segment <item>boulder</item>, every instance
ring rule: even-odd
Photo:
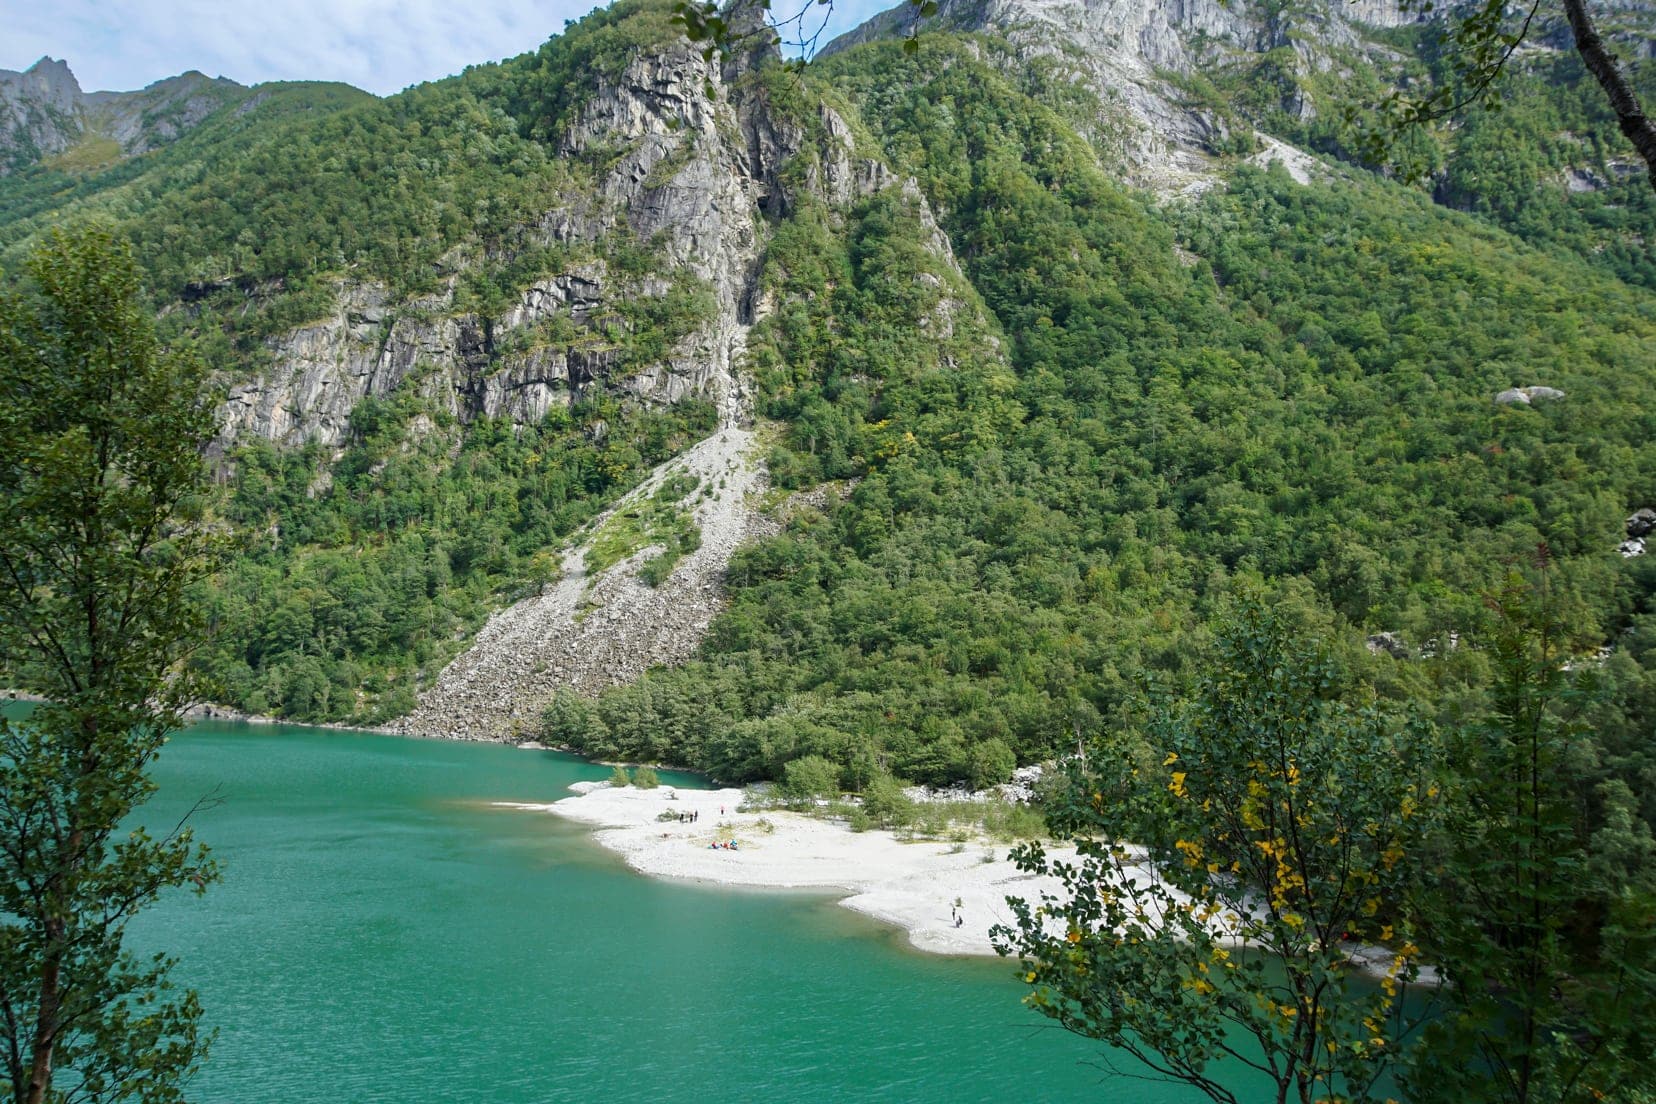
[[[1374,654],[1386,653],[1396,658],[1405,659],[1410,657],[1410,650],[1399,634],[1387,631],[1370,635],[1365,642],[1369,651]]]
[[[1506,389],[1495,395],[1494,400],[1499,405],[1528,405],[1535,401],[1562,400],[1565,396],[1565,392],[1555,388],[1544,386],[1527,386]]]
[[[1642,538],[1656,530],[1656,510],[1647,507],[1638,509],[1626,519],[1626,533],[1629,538]]]
[[[1643,555],[1646,549],[1646,542],[1640,538],[1633,538],[1621,542],[1616,548],[1623,558],[1631,558]]]

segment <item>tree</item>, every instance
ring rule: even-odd
[[[1602,860],[1615,852],[1613,807],[1595,818],[1582,768],[1593,761],[1592,739],[1576,712],[1590,696],[1591,667],[1572,675],[1564,663],[1566,640],[1551,592],[1550,572],[1544,569],[1536,585],[1514,570],[1490,601],[1495,623],[1488,635],[1496,668],[1489,721],[1467,727],[1450,746],[1454,785],[1445,870],[1422,941],[1451,976],[1447,1012],[1428,1026],[1412,1075],[1421,1097],[1521,1104],[1633,1099],[1655,1091],[1656,1029],[1656,895],[1649,884],[1648,860],[1623,870]]]
[[[897,828],[904,827],[913,822],[916,812],[915,802],[907,795],[904,783],[888,774],[881,772],[869,779],[863,790],[863,811],[872,821],[883,827]]]
[[[1533,0],[1513,13],[1506,0],[1481,0],[1465,14],[1448,20],[1446,34],[1452,80],[1418,95],[1409,90],[1397,90],[1380,107],[1389,125],[1367,138],[1369,155],[1383,154],[1400,128],[1451,116],[1474,104],[1489,99],[1512,58],[1531,35],[1541,8],[1541,0]],[[1585,0],[1560,0],[1576,51],[1601,88],[1622,132],[1645,162],[1652,187],[1656,190],[1656,129],[1617,60],[1602,37]],[[1427,16],[1438,9],[1437,0],[1401,0],[1401,10]]]
[[[822,797],[835,798],[840,794],[840,768],[835,762],[818,755],[807,755],[790,761],[784,765],[780,791],[791,803],[807,805]]]
[[[1480,0],[1462,14],[1449,14],[1441,0],[1400,0],[1401,11],[1423,17],[1442,12],[1452,80],[1420,94],[1409,88],[1397,89],[1379,105],[1384,124],[1357,139],[1357,144],[1372,161],[1387,161],[1401,132],[1413,126],[1454,115],[1479,102],[1490,100],[1506,67],[1529,37],[1541,11],[1541,0],[1513,9],[1507,0]],[[674,19],[691,42],[704,44],[704,56],[775,43],[797,50],[803,60],[815,55],[834,9],[834,0],[808,0],[778,12],[770,0],[674,0]],[[1656,190],[1656,129],[1622,67],[1600,33],[1585,0],[1560,0],[1576,51],[1599,84],[1622,132],[1645,162],[1652,188]],[[909,22],[903,45],[906,52],[917,52],[922,22],[939,12],[939,0],[904,0]]]
[[[139,295],[138,273],[130,251],[100,227],[52,233],[27,261],[28,279],[0,290],[0,647],[5,678],[45,699],[23,719],[0,719],[0,1080],[15,1102],[176,1101],[207,1049],[196,995],[173,988],[165,954],[142,960],[122,945],[127,921],[169,887],[201,889],[216,877],[216,868],[183,825],[158,838],[125,822],[155,790],[146,772],[198,685],[181,663],[202,625],[191,588],[208,572],[217,542],[201,517],[202,448],[214,429],[200,362],[185,352],[160,350]]]
[[[981,790],[1006,782],[1011,776],[1017,765],[1015,753],[1005,742],[997,737],[992,737],[973,746],[968,753],[967,772],[967,781],[974,790]]]
[[[779,9],[771,0],[674,0],[673,19],[691,42],[704,44],[704,57],[775,44],[797,50],[804,60],[816,54],[834,10],[834,0],[798,0],[797,6],[786,3]],[[938,12],[938,0],[904,0],[912,17],[904,46],[911,53],[917,49],[920,21]]]
[[[1108,1041],[1163,1078],[1186,1082],[1217,1102],[1238,1102],[1235,1077],[1214,1074],[1216,1062],[1246,1064],[1272,1083],[1275,1101],[1366,1100],[1394,1065],[1413,1023],[1399,1002],[1400,988],[1418,972],[1407,912],[1397,906],[1418,876],[1418,858],[1437,799],[1435,738],[1430,727],[1366,703],[1315,642],[1298,641],[1281,615],[1254,599],[1243,601],[1220,635],[1214,669],[1190,703],[1154,702],[1145,740],[1106,737],[1070,769],[1068,789],[1046,811],[1055,834],[1076,840],[1076,862],[1052,860],[1037,843],[1018,847],[1013,857],[1023,871],[1059,876],[1066,895],[1010,901],[1016,921],[993,932],[998,952],[1019,955],[1032,1006],[1073,1032]],[[1360,980],[1348,939],[1375,944],[1379,987]]]

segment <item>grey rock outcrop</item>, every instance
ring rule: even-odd
[[[171,141],[228,103],[241,98],[248,90],[230,80],[209,78],[195,71],[158,81],[137,92],[84,92],[65,61],[44,57],[22,73],[0,69],[0,175],[65,152],[88,139],[111,139],[122,155],[137,155]]]
[[[958,275],[950,244],[913,182],[900,179],[877,159],[859,154],[846,123],[824,105],[811,128],[778,116],[732,72],[713,69],[687,43],[659,54],[638,56],[587,104],[564,139],[565,151],[625,148],[602,183],[602,210],[663,250],[667,260],[712,288],[715,315],[661,365],[635,373],[622,383],[641,398],[667,400],[685,393],[706,393],[719,404],[720,430],[659,468],[563,551],[560,580],[546,592],[497,611],[466,650],[421,692],[416,709],[393,726],[401,732],[469,739],[514,739],[538,726],[540,709],[562,687],[589,695],[636,678],[651,667],[690,659],[724,600],[724,574],[739,544],[778,525],[758,504],[768,483],[760,434],[753,426],[743,359],[750,325],[770,307],[756,296],[760,258],[771,221],[805,201],[804,190],[835,212],[876,191],[897,187],[915,207],[932,253]],[[652,588],[640,576],[641,567],[661,549],[646,546],[602,570],[588,570],[588,552],[613,518],[638,506],[674,477],[686,477],[698,486],[683,506],[700,535],[699,545]],[[366,348],[369,329],[378,324],[387,350],[404,340],[361,298],[324,325],[329,337],[290,335],[296,402],[310,411],[318,432],[332,432],[346,404],[307,382],[307,365],[333,358],[334,369],[364,393],[397,377],[407,353],[353,360],[326,343],[361,318],[353,348]],[[613,294],[604,271],[569,272],[528,290],[517,305],[488,324],[497,341],[529,322],[537,312],[597,310]],[[456,353],[430,354],[455,364],[440,386],[451,388],[469,370],[484,410],[517,385],[520,396],[551,380],[572,389],[583,385],[572,365],[499,359],[465,369]],[[613,226],[589,207],[550,213],[540,226],[568,241]],[[950,332],[963,305],[945,295],[926,322],[938,333]],[[446,348],[461,338],[458,330],[424,330],[419,339]],[[799,158],[785,178],[781,167]]]
[[[1394,658],[1403,659],[1411,658],[1412,651],[1399,633],[1387,631],[1370,635],[1365,642],[1368,651],[1373,654],[1388,654]]]
[[[1625,524],[1627,537],[1634,539],[1646,537],[1656,529],[1656,510],[1646,507],[1637,510],[1627,518]]]
[[[365,396],[387,396],[409,380],[425,401],[465,423],[481,417],[510,419],[521,424],[537,424],[554,405],[569,405],[590,385],[606,379],[616,355],[612,346],[585,338],[557,346],[499,347],[508,336],[559,314],[581,323],[602,305],[623,294],[661,295],[669,288],[667,281],[624,282],[611,280],[602,261],[590,261],[530,285],[507,311],[495,319],[455,312],[453,280],[438,294],[393,304],[384,286],[368,283],[341,283],[329,315],[269,342],[271,367],[255,379],[232,387],[220,413],[221,432],[213,450],[222,455],[238,438],[260,437],[289,446],[315,441],[333,447],[346,440],[351,412]],[[685,357],[650,375],[620,383],[664,402],[711,387],[710,375],[695,358]]]
[[[849,126],[826,105],[819,106],[816,132],[778,116],[742,83],[742,66],[719,67],[683,41],[657,52],[641,52],[587,100],[557,144],[565,156],[616,149],[594,195],[571,196],[568,205],[546,212],[531,229],[533,242],[592,246],[614,232],[629,234],[657,249],[660,274],[682,273],[708,287],[715,301],[712,317],[656,364],[632,365],[623,379],[612,371],[615,350],[591,339],[551,346],[513,338],[558,315],[578,325],[630,298],[666,294],[667,278],[619,280],[599,261],[585,262],[524,289],[517,302],[494,318],[461,313],[455,307],[455,278],[432,296],[396,303],[379,284],[340,283],[329,315],[269,342],[269,369],[233,387],[222,410],[218,455],[249,435],[289,444],[341,445],[348,433],[350,412],[364,396],[385,396],[408,382],[426,399],[463,422],[486,416],[533,425],[555,405],[569,405],[594,385],[624,392],[644,402],[671,403],[696,394],[718,401],[729,425],[740,419],[747,385],[731,356],[760,309],[753,292],[768,216],[781,217],[795,204],[779,174],[782,164],[801,157],[803,187],[836,208],[893,185],[919,196],[912,182],[900,181],[879,159],[856,154]],[[952,261],[946,236],[924,209],[934,248]]]
[[[767,483],[753,430],[734,427],[722,430],[666,464],[587,529],[585,537],[563,555],[560,579],[544,593],[518,602],[495,614],[469,646],[422,695],[415,711],[390,725],[395,732],[469,740],[515,740],[539,727],[539,712],[561,687],[589,696],[637,678],[652,666],[681,663],[692,657],[723,601],[723,574],[735,549],[745,541],[776,528],[755,506]],[[689,512],[700,534],[700,547],[680,561],[661,585],[652,588],[639,578],[639,568],[660,549],[649,545],[600,573],[585,568],[591,538],[616,516],[653,495],[667,479],[681,475],[693,477],[706,494],[693,494]]]
[[[1366,29],[1396,26],[1414,19],[1393,0],[1364,0],[1351,4],[1327,3],[1289,9],[1241,0],[943,0],[927,27],[999,33],[1015,47],[1017,66],[1039,56],[1096,94],[1107,116],[1096,123],[1094,141],[1119,153],[1127,180],[1169,195],[1202,188],[1212,177],[1212,151],[1229,136],[1224,121],[1190,106],[1165,75],[1185,75],[1235,59],[1292,44],[1299,66],[1313,72],[1334,68],[1330,48],[1370,49]],[[913,8],[905,4],[877,16],[827,46],[825,53],[904,33],[913,25]],[[1274,154],[1298,174],[1311,156],[1280,145]],[[1315,113],[1304,97],[1290,108],[1302,118]]]
[[[1529,405],[1535,401],[1551,401],[1565,399],[1565,392],[1551,387],[1543,386],[1529,386],[1518,388],[1509,388],[1498,393],[1494,398],[1494,402],[1501,405]]]

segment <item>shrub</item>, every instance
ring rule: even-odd
[[[632,779],[624,766],[617,765],[612,772],[609,781],[611,786],[618,787],[626,787],[632,784]]]
[[[968,753],[967,771],[969,784],[973,790],[981,790],[1008,781],[1017,765],[1014,751],[999,737],[992,737],[973,746]]]
[[[632,784],[636,787],[642,789],[653,789],[659,787],[659,779],[657,773],[651,766],[638,766],[633,773]]]
[[[806,803],[820,797],[833,797],[839,794],[839,768],[837,764],[821,756],[809,755],[788,762],[784,767],[781,791],[791,802]]]
[[[903,783],[888,774],[880,774],[870,779],[863,792],[863,807],[868,816],[883,827],[902,827],[912,822],[915,815],[915,804],[904,792]]]
[[[662,553],[650,558],[643,563],[638,572],[638,578],[647,585],[653,588],[657,587],[669,577],[675,565],[677,557],[668,553]]]

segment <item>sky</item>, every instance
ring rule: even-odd
[[[528,52],[593,7],[593,0],[0,0],[0,69],[24,70],[43,55],[67,61],[83,90],[134,90],[160,79],[193,69],[248,85],[269,80],[334,80],[382,95],[457,73],[466,66]],[[896,0],[836,0],[828,38],[892,4]]]

